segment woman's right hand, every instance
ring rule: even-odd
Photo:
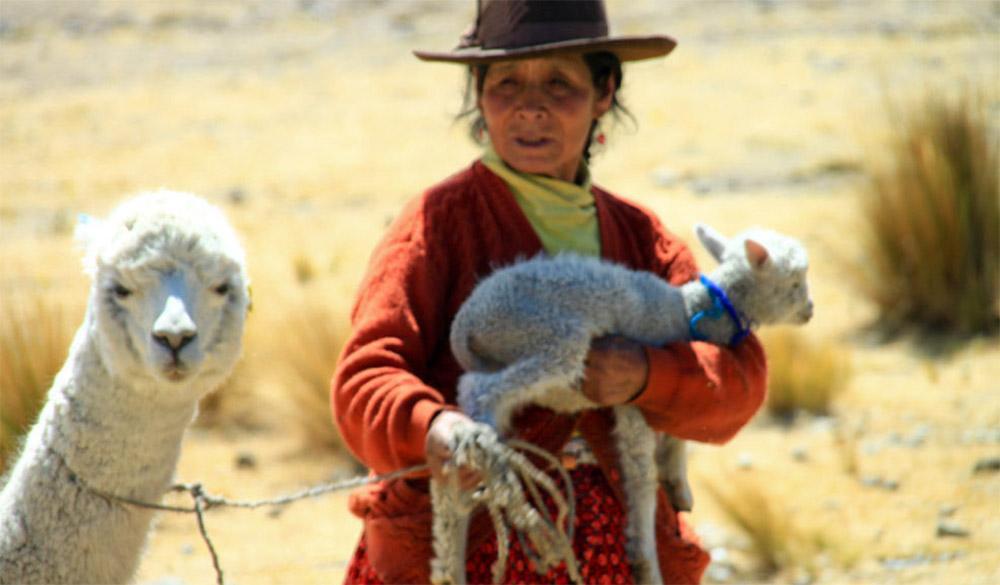
[[[456,469],[452,463],[453,454],[450,447],[456,428],[463,426],[476,424],[471,418],[461,412],[450,410],[444,410],[435,416],[430,425],[425,442],[425,454],[433,478],[440,480],[444,478],[446,473],[454,473]],[[459,483],[463,490],[473,489],[483,478],[477,470],[466,467],[456,468],[459,476]]]

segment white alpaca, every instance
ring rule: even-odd
[[[693,335],[721,345],[738,341],[750,327],[781,322],[804,323],[812,316],[812,305],[806,285],[807,256],[799,242],[771,231],[753,228],[728,241],[708,226],[697,225],[696,235],[720,264],[706,281],[696,281],[674,288],[655,275],[590,258],[568,255],[536,258],[493,273],[479,284],[453,319],[450,344],[458,361],[467,371],[459,381],[458,403],[472,418],[506,433],[514,410],[530,403],[569,413],[600,407],[578,391],[592,339],[614,333],[656,347],[672,341],[690,341]],[[661,446],[636,406],[614,406],[616,421],[614,433],[627,500],[626,548],[638,583],[661,583],[654,528],[657,468],[676,507],[689,509],[691,499],[686,480],[682,442],[662,435]],[[720,295],[711,292],[713,280],[739,312],[728,314]]]
[[[244,320],[250,303],[243,251],[234,232],[219,210],[193,195],[159,190],[130,199],[117,208],[106,221],[82,223],[77,234],[86,246],[84,266],[93,279],[85,320],[75,336],[66,361],[50,389],[47,400],[0,495],[0,583],[121,583],[133,579],[153,513],[112,500],[97,492],[157,503],[171,483],[186,426],[194,417],[198,400],[224,380],[239,357]]]

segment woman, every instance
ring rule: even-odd
[[[590,143],[603,116],[617,107],[622,62],[665,55],[675,46],[669,37],[610,37],[601,0],[566,2],[483,0],[475,26],[456,50],[443,53],[415,52],[420,59],[469,65],[480,119],[475,126],[486,130],[484,157],[409,203],[374,252],[354,308],[352,335],[346,346],[333,383],[334,416],[349,447],[376,474],[426,462],[437,476],[451,455],[446,445],[454,427],[469,420],[455,407],[455,385],[461,372],[449,349],[448,335],[451,319],[480,278],[517,259],[566,250],[593,255],[657,274],[677,286],[698,276],[691,252],[649,212],[591,184],[587,163]],[[683,439],[716,442],[728,441],[752,416],[763,400],[766,374],[763,351],[753,335],[733,349],[701,343],[679,343],[660,348],[644,347],[620,337],[594,341],[581,391],[597,403],[609,406],[629,402],[641,408],[652,427]],[[570,471],[578,501],[574,547],[585,582],[620,583],[634,580],[624,552],[622,497],[610,429],[613,424],[610,409],[597,409],[572,417],[538,407],[527,407],[514,419],[518,436],[559,454],[573,435],[582,436],[593,453]],[[431,511],[427,475],[381,483],[352,496],[351,509],[364,520],[364,532],[347,574],[347,582],[427,582],[429,575]],[[709,559],[662,492],[658,495],[657,545],[665,583],[698,582]],[[497,547],[488,518],[480,514],[471,525],[467,569],[469,582],[488,582]],[[516,540],[511,542],[506,582],[567,582],[562,569],[536,576]],[[476,483],[474,473],[460,469],[465,486]]]

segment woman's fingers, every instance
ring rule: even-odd
[[[641,344],[620,336],[606,336],[594,340],[585,362],[584,378],[581,389],[585,396],[596,403],[609,406],[626,403],[638,395],[645,387],[649,368],[645,350]]]
[[[448,473],[457,472],[460,486],[466,490],[474,488],[483,478],[477,470],[466,467],[460,467],[456,469],[452,463],[453,454],[451,450],[452,439],[458,428],[473,424],[473,420],[466,415],[456,411],[447,410],[441,412],[434,418],[428,431],[425,446],[425,452],[432,476],[439,479],[444,478]]]

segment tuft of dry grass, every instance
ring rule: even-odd
[[[293,259],[293,269],[296,281],[300,284],[306,284],[314,280],[317,275],[317,270],[313,262],[309,256],[302,252]]]
[[[765,575],[773,575],[779,572],[801,568],[811,570],[815,552],[794,524],[787,511],[778,506],[758,482],[748,477],[726,479],[729,487],[723,488],[720,484],[708,482],[703,485],[719,507],[726,519],[747,537],[751,552],[759,564],[759,570]]]
[[[996,331],[1000,300],[1000,152],[997,129],[991,128],[987,100],[967,90],[950,100],[942,92],[929,94],[917,105],[902,113],[896,106],[889,106],[890,133],[886,164],[872,171],[870,185],[862,200],[863,258],[855,273],[863,292],[878,307],[881,325],[891,332],[912,328],[932,332],[970,334]]]
[[[293,301],[284,304],[286,308],[281,317],[283,327],[291,333],[282,337],[281,346],[273,349],[275,356],[274,361],[284,363],[290,376],[283,386],[290,402],[292,418],[310,446],[345,454],[347,450],[332,418],[330,402],[330,385],[339,356],[350,331],[348,302],[337,302],[337,295],[323,295],[318,291],[306,290]]]
[[[834,562],[848,566],[856,561],[856,555],[847,539],[820,527],[808,527],[794,518],[787,503],[768,490],[765,483],[754,475],[728,474],[724,481],[705,481],[704,486],[727,521],[745,535],[760,576],[766,578],[779,574],[796,577],[796,582],[806,578],[807,582],[813,580],[825,565]]]
[[[77,312],[43,296],[36,296],[29,299],[17,299],[5,294],[0,319],[0,473],[6,468],[9,458],[13,456],[21,437],[32,425],[45,400],[47,392],[66,357],[74,334]]]
[[[769,376],[769,384],[766,408],[771,415],[783,419],[789,419],[800,412],[818,415],[828,415],[832,413],[832,405],[837,396],[842,393],[850,379],[851,371],[847,354],[833,343],[828,341],[819,342],[811,341],[798,330],[790,327],[780,327],[767,330],[761,334],[761,339],[767,351]]]
[[[864,433],[863,422],[851,425],[842,422],[835,428],[834,445],[843,472],[848,476],[856,479],[860,478],[859,445],[860,439]]]

